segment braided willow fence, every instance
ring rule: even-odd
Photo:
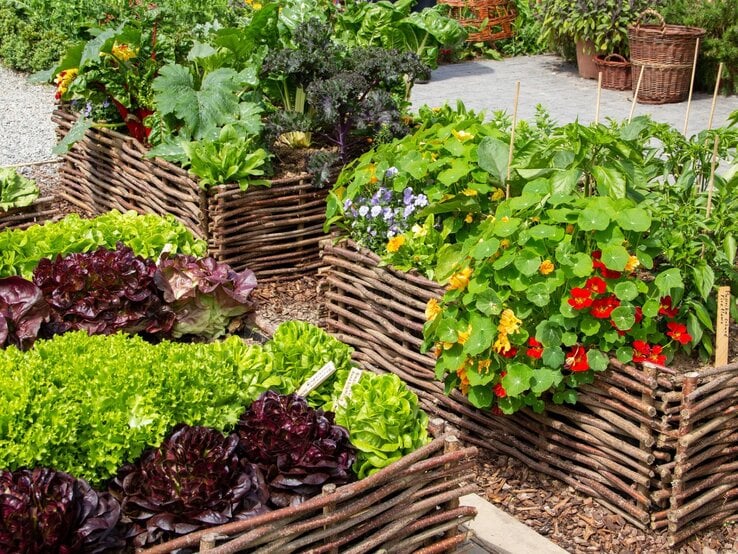
[[[58,210],[54,207],[52,197],[43,197],[39,198],[30,205],[25,207],[14,208],[4,211],[0,209],[0,230],[11,229],[24,229],[34,224],[39,224],[56,219],[58,215]]]
[[[284,508],[239,521],[193,533],[143,551],[149,554],[161,554],[198,546],[212,554],[229,554],[243,551],[280,554],[294,552],[359,554],[367,552],[418,553],[428,554],[446,552],[466,542],[470,534],[459,526],[476,516],[476,508],[459,505],[459,497],[475,491],[473,468],[477,450],[473,447],[462,448],[456,436],[444,434],[423,447],[363,480],[343,486],[326,485],[321,495],[295,506]]]
[[[253,270],[261,282],[295,278],[317,270],[319,263],[319,243],[325,236],[322,229],[328,188],[316,190],[311,183],[311,175],[304,173],[288,175],[272,180],[269,187],[254,186],[243,192],[236,184],[211,187],[208,191],[201,190],[195,178],[182,168],[161,159],[145,158],[146,148],[131,137],[106,128],[95,128],[87,131],[65,156],[65,161],[60,170],[62,184],[60,196],[84,212],[95,215],[114,209],[121,211],[134,210],[141,213],[171,214],[199,237],[208,241],[209,254],[239,270],[247,267]],[[76,116],[60,108],[52,114],[60,136],[65,135],[76,121]]]
[[[459,429],[463,441],[514,457],[534,469],[559,479],[594,499],[642,529],[667,530],[671,544],[679,543],[706,527],[738,518],[738,441],[738,364],[707,372],[682,374],[667,367],[625,365],[612,358],[608,370],[596,376],[594,383],[581,387],[577,405],[563,406],[550,402],[542,415],[525,409],[511,417],[497,416],[488,411],[475,409],[458,390],[446,396],[442,383],[435,380],[433,357],[420,353],[426,301],[443,296],[443,287],[416,274],[401,272],[379,264],[379,257],[346,239],[336,243],[324,240],[326,327],[340,339],[356,348],[356,361],[371,369],[396,373],[415,389],[428,413],[441,417]]]

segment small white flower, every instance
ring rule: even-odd
[[[369,207],[365,205],[364,205],[359,208],[359,214],[361,217],[365,217],[369,212]]]
[[[373,206],[371,209],[371,217],[377,217],[381,214],[383,210],[381,206]]]

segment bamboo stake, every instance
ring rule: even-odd
[[[720,62],[717,75],[711,106],[707,129],[710,130],[712,127],[714,114],[716,106],[717,97],[719,92],[724,63]]]
[[[688,125],[692,99],[694,83],[696,71],[697,60],[699,51],[700,39],[701,38],[697,37],[695,45],[695,49],[693,61],[691,78],[688,99],[686,111],[684,124],[683,135],[687,136]]]
[[[642,82],[645,66],[641,66],[641,68],[638,79],[635,92],[633,98],[629,116],[628,120],[629,124],[632,120],[636,105],[638,96]]]
[[[52,164],[62,163],[65,160],[62,158],[52,158],[50,159],[31,162],[26,162],[0,166],[0,169],[12,169],[32,166]]]
[[[708,195],[706,211],[706,219],[710,218],[712,207],[712,200],[714,188],[714,182],[718,155],[719,139],[719,135],[715,135],[714,144],[711,162],[711,167],[710,176],[708,184]]]
[[[601,97],[602,85],[603,73],[601,70],[598,74],[597,94],[596,101],[595,124],[599,124],[600,107]]]
[[[516,81],[514,99],[514,103],[512,125],[508,157],[506,184],[506,199],[509,199],[510,195],[510,183],[511,169],[514,147],[515,131],[517,120],[518,106],[520,87],[520,81]]]

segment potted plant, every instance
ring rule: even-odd
[[[547,43],[555,51],[562,53],[567,57],[572,57],[575,45],[577,63],[580,76],[586,78],[597,78],[598,70],[593,58],[598,54],[618,53],[626,57],[628,52],[627,30],[641,12],[654,3],[649,0],[542,0],[537,4],[536,13],[541,22],[542,30],[541,40]]]

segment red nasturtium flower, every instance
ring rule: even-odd
[[[526,355],[531,358],[536,359],[541,359],[543,352],[543,345],[533,337],[528,338],[528,344],[529,348],[526,350]]]
[[[566,356],[565,367],[574,372],[580,372],[587,371],[589,368],[586,349],[580,345],[574,345],[569,351]]]
[[[506,390],[504,388],[500,382],[493,387],[493,393],[499,398],[503,398],[507,396]]]
[[[643,314],[642,307],[638,306],[635,309],[635,323],[638,324],[642,322],[643,318]]]
[[[571,296],[568,300],[568,302],[575,310],[582,310],[590,307],[593,302],[590,290],[583,288],[575,287],[570,290]]]
[[[502,357],[507,358],[512,358],[516,355],[518,351],[516,347],[511,347],[511,348],[505,351],[503,351],[499,353]]]
[[[608,297],[594,300],[590,313],[593,317],[601,319],[609,319],[614,309],[620,305],[620,301],[614,296],[610,296]]]
[[[667,326],[668,330],[666,333],[666,335],[683,345],[685,345],[692,341],[692,337],[687,331],[687,329],[685,325],[675,322],[667,322]]]
[[[611,270],[605,266],[605,264],[601,260],[601,253],[598,249],[592,252],[593,268],[598,269],[602,277],[612,279],[620,278],[622,276],[622,272]]]
[[[672,300],[671,296],[665,296],[660,299],[659,314],[669,318],[674,318],[678,316],[679,311],[678,307],[672,307]]]
[[[586,281],[585,288],[597,295],[605,293],[607,286],[605,281],[599,277],[595,276],[590,278]]]
[[[664,364],[666,360],[666,355],[662,353],[664,347],[660,345],[650,345],[643,341],[635,340],[632,345],[634,349],[633,362],[636,363],[642,363],[646,361],[660,365]]]

